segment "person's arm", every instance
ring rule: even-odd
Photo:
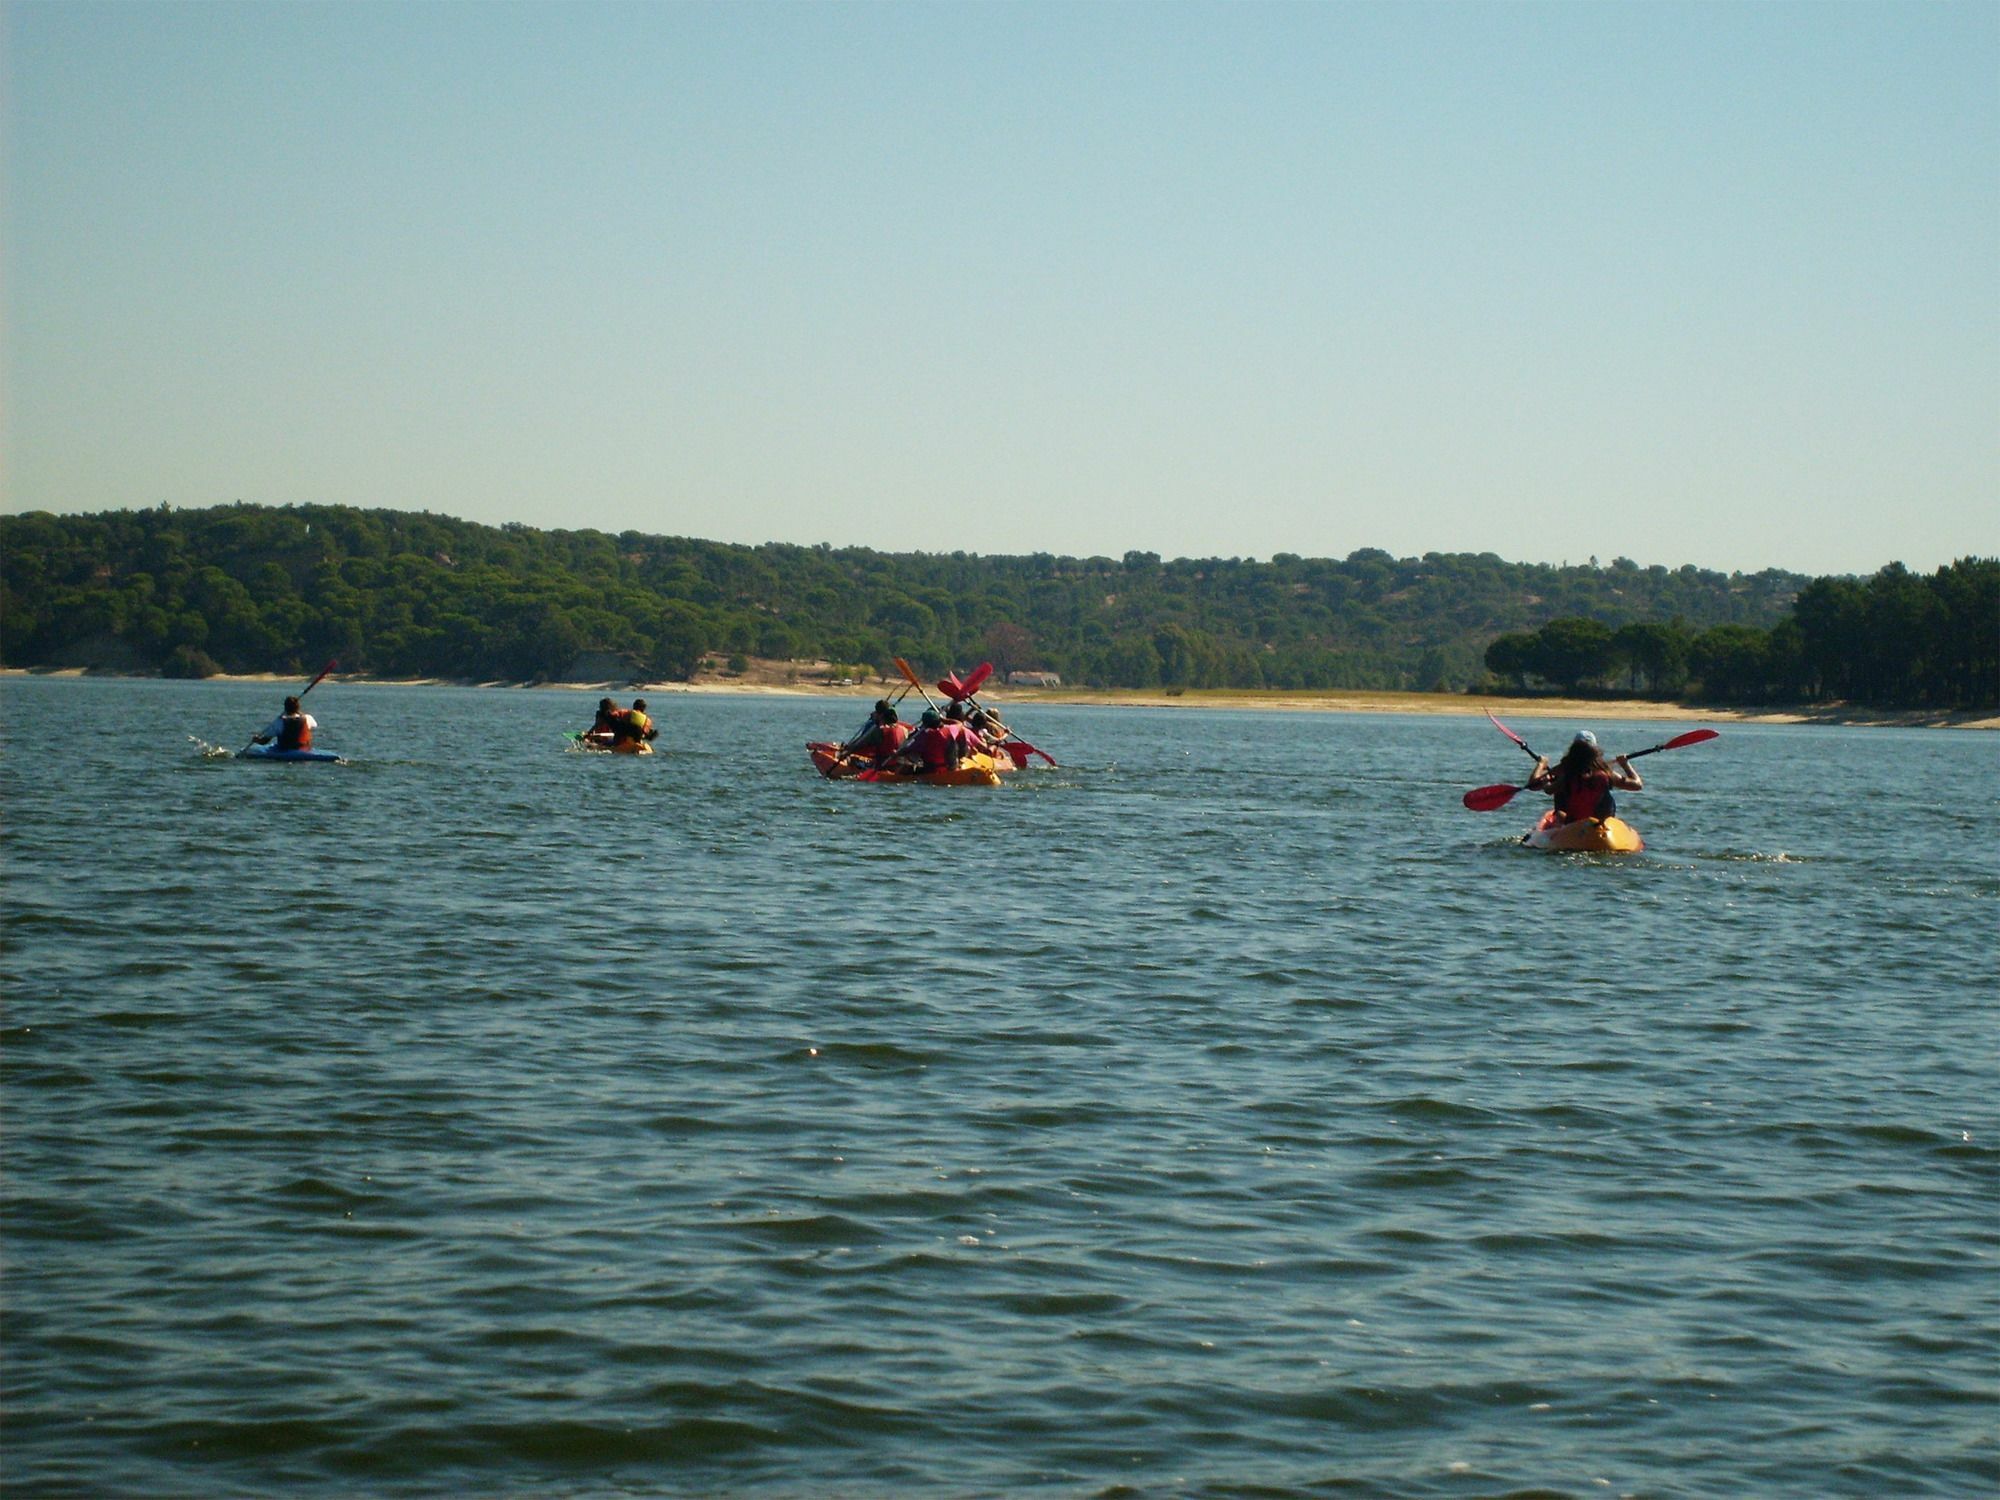
[[[1634,791],[1643,789],[1643,784],[1639,774],[1630,767],[1628,758],[1622,755],[1614,758],[1613,763],[1612,785],[1618,789]]]
[[[1547,758],[1542,756],[1537,758],[1536,763],[1526,783],[1528,789],[1539,791],[1548,789],[1551,783],[1552,775]]]

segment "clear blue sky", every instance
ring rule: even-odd
[[[482,521],[923,550],[1244,556],[1490,550],[1508,558],[1856,572],[2000,551],[2000,4],[1956,4],[12,4],[6,14],[4,509],[316,502],[427,509]]]

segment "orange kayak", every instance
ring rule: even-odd
[[[871,782],[899,784],[906,783],[938,785],[998,785],[1001,765],[991,756],[980,754],[966,756],[957,768],[919,773],[876,771],[867,757],[842,757],[838,746],[828,742],[808,742],[807,749],[816,771],[830,779],[850,779],[862,777]],[[1011,762],[1005,762],[1004,769],[1013,770]]]
[[[1566,822],[1551,808],[1523,838],[1522,842],[1532,848],[1554,852],[1638,852],[1644,848],[1644,841],[1636,829],[1615,816],[1601,819],[1585,819]]]

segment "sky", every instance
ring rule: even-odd
[[[1895,559],[1921,571],[2000,547],[2000,3],[963,4],[15,3],[5,10],[0,226],[0,510],[321,503],[435,511],[476,521],[915,551],[1246,557],[1488,551],[1509,559],[1866,574]]]

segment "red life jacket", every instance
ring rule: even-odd
[[[910,742],[927,770],[938,770],[946,768],[950,764],[949,741],[944,729],[939,727],[926,727],[918,730]]]
[[[1555,788],[1556,806],[1566,820],[1575,821],[1591,819],[1600,816],[1599,810],[1612,786],[1609,773],[1600,771],[1587,773],[1571,782],[1559,781]]]
[[[876,727],[874,740],[866,747],[876,755],[886,757],[900,750],[909,734],[909,726],[899,723],[883,724]]]
[[[281,715],[280,730],[277,740],[277,749],[284,751],[307,750],[312,748],[312,732],[310,720],[302,713]]]

